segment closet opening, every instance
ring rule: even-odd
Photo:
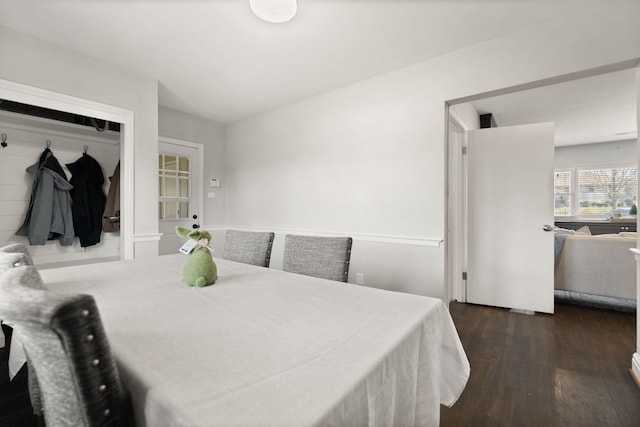
[[[122,149],[122,124],[118,122],[1,98],[0,103],[0,133],[4,142],[0,154],[0,244],[23,243],[27,245],[36,266],[41,269],[72,265],[96,263],[123,259],[126,247],[120,228],[120,164]],[[70,204],[52,214],[48,211],[51,207],[47,200],[37,201],[36,176],[38,166],[44,161],[54,161],[60,168],[57,178],[64,178],[72,190],[59,192],[56,188],[53,195],[63,195],[58,200],[68,200]],[[47,231],[43,230],[40,216],[65,215],[61,229],[59,222]],[[102,179],[102,185],[87,186],[86,182]]]

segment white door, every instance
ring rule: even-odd
[[[554,123],[540,124],[484,129],[469,132],[467,144],[467,186],[468,242],[467,263],[467,302],[522,310],[554,313],[554,280],[553,233],[544,229],[553,226]]]
[[[178,236],[175,230],[176,226],[192,229],[200,226],[201,211],[200,166],[202,161],[201,156],[201,147],[196,144],[175,140],[161,139],[158,146],[158,171],[159,189],[158,200],[159,232],[162,233],[159,245],[159,255],[176,253],[185,241],[183,237]]]

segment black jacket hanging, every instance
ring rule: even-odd
[[[100,164],[92,157],[85,152],[82,157],[72,163],[66,165],[72,174],[70,181],[73,187],[70,193],[72,200],[72,212],[75,234],[80,240],[81,247],[91,246],[100,242],[106,197],[103,190],[104,178]]]

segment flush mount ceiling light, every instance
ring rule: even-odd
[[[297,11],[297,0],[249,0],[250,6],[255,15],[265,21],[272,23],[282,23],[288,21],[294,17]]]

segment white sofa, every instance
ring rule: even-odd
[[[629,249],[637,246],[637,236],[633,233],[593,235],[575,234],[568,235],[559,254],[555,267],[555,289],[574,292],[603,296],[636,300],[636,264],[633,254]]]

